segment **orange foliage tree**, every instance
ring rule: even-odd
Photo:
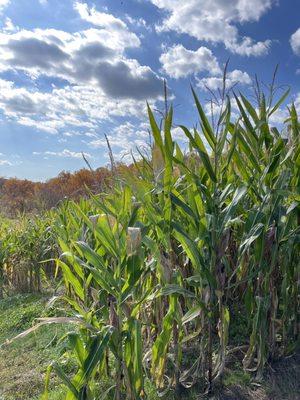
[[[55,207],[59,202],[65,198],[78,199],[86,196],[89,190],[95,193],[109,191],[113,183],[115,177],[122,176],[128,172],[134,173],[135,168],[133,165],[117,164],[113,173],[111,170],[105,167],[101,167],[95,170],[81,169],[73,173],[63,171],[56,177],[50,179],[45,182],[35,182],[13,178],[6,179],[0,177],[0,201],[1,211],[12,217],[18,212],[37,212]]]

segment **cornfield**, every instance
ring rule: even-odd
[[[145,380],[150,380],[161,396],[171,390],[180,398],[181,389],[196,386],[209,395],[215,385],[222,380],[228,352],[236,351],[231,338],[231,324],[242,314],[246,320],[242,367],[260,379],[267,363],[295,351],[299,333],[300,145],[300,127],[295,105],[290,105],[288,118],[282,124],[282,132],[270,125],[269,120],[288,96],[286,92],[277,102],[259,92],[257,107],[241,94],[234,98],[239,114],[237,118],[232,115],[231,98],[223,96],[219,113],[213,124],[193,91],[196,108],[199,114],[199,129],[180,126],[188,142],[188,152],[184,151],[172,138],[173,108],[167,107],[163,121],[157,121],[149,106],[148,111],[153,140],[151,157],[141,154],[141,160],[134,160],[136,174],[116,177],[111,193],[91,194],[89,199],[78,202],[66,202],[58,209],[53,228],[61,253],[56,262],[66,287],[62,298],[72,310],[73,316],[41,319],[38,325],[52,323],[73,323],[78,327],[68,334],[68,350],[76,361],[76,370],[73,377],[66,373],[62,365],[52,363],[47,373],[45,399],[52,370],[59,376],[67,389],[66,399],[95,399],[98,382],[111,377],[114,383],[101,398],[138,400],[146,397]]]
[[[42,282],[54,276],[55,264],[51,261],[43,263],[46,260],[56,257],[58,253],[56,249],[54,236],[51,229],[53,213],[45,213],[42,218],[39,216],[32,217],[24,214],[19,216],[14,220],[12,220],[1,216],[0,237],[0,298],[2,298],[5,291],[7,295],[13,292],[28,292],[41,291],[42,287]]]

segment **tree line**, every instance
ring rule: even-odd
[[[74,172],[74,173],[63,171],[57,176],[44,182],[35,182],[27,179],[9,178],[0,177],[0,205],[2,212],[9,217],[13,217],[19,213],[31,213],[45,211],[57,206],[62,200],[67,198],[77,200],[86,196],[89,191],[96,193],[109,190],[113,183],[112,178],[126,170],[132,170],[134,166],[128,166],[120,163],[115,165],[113,171],[107,167],[100,167],[94,170],[84,168]]]

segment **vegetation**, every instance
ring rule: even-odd
[[[44,400],[49,398],[50,377],[55,374],[66,387],[65,399],[92,399],[101,397],[115,400],[151,398],[153,389],[163,396],[171,393],[179,398],[185,393],[214,393],[224,378],[228,385],[239,379],[247,386],[251,379],[261,380],[267,364],[296,352],[299,329],[300,147],[300,127],[295,106],[291,105],[281,133],[269,124],[269,119],[285,99],[287,92],[275,103],[273,88],[268,99],[258,90],[256,107],[242,94],[234,97],[239,113],[238,119],[233,118],[230,99],[226,95],[224,86],[219,107],[219,115],[213,118],[214,123],[207,117],[194,91],[193,95],[200,120],[200,131],[180,126],[188,141],[189,151],[186,155],[172,138],[173,108],[167,106],[163,120],[159,124],[148,107],[153,142],[151,158],[141,155],[141,161],[134,160],[134,175],[125,169],[116,176],[109,192],[97,194],[90,192],[90,197],[76,202],[67,200],[46,220],[40,220],[34,242],[40,250],[44,247],[47,235],[56,242],[59,249],[56,265],[66,290],[53,300],[66,303],[69,315],[38,318],[36,326],[28,331],[51,324],[74,326],[64,337],[68,342],[66,350],[72,360],[71,370],[58,360],[51,364],[47,373]],[[244,370],[226,377],[226,364],[231,354],[243,354],[240,365]],[[50,233],[43,234],[45,225],[51,226]],[[51,254],[55,254],[56,246],[52,241]],[[8,242],[17,242],[18,234]],[[36,238],[42,238],[42,247]],[[2,243],[4,250],[10,247]]]
[[[17,213],[25,213],[43,212],[59,205],[59,202],[67,198],[77,199],[86,196],[86,186],[94,192],[105,191],[109,190],[111,183],[112,174],[110,170],[104,166],[94,171],[89,169],[82,169],[73,173],[66,172],[62,172],[56,177],[44,182],[35,182],[13,178],[0,178],[0,203],[2,212],[13,218]],[[119,163],[116,168],[119,172],[128,167]]]
[[[0,368],[1,372],[0,387],[0,397],[4,400],[40,400],[44,387],[44,378],[50,360],[63,362],[64,371],[69,374],[73,374],[76,366],[71,357],[65,352],[68,347],[68,338],[63,336],[72,327],[65,325],[49,325],[41,328],[21,340],[15,341],[8,346],[0,347]],[[299,357],[288,358],[272,364],[272,369],[265,375],[263,384],[259,385],[251,384],[251,374],[242,371],[236,358],[237,354],[232,353],[227,356],[227,366],[224,376],[224,386],[216,389],[216,399],[228,400],[236,399],[253,400],[260,399],[293,400],[300,389],[299,384],[300,380]],[[37,294],[17,294],[0,301],[0,343],[15,336],[31,326],[39,316],[48,317],[61,310],[61,315],[66,315],[65,309],[60,305],[52,306],[48,296]],[[49,400],[62,400],[65,396],[65,388],[57,376],[52,375],[49,387]],[[97,386],[99,396],[112,385],[113,379],[102,379]],[[158,400],[159,398],[153,385],[146,381],[148,400]],[[189,390],[188,395],[183,397],[190,400],[197,400],[197,387],[193,390]],[[170,400],[174,398],[171,390],[168,395],[164,396],[164,400]]]
[[[2,223],[0,227],[0,297],[13,291],[21,292],[41,292],[42,281],[53,278],[55,268],[55,264],[51,259],[58,255],[57,247],[55,244],[55,238],[51,227],[53,223],[54,213],[44,213],[42,218],[38,216],[34,217],[27,215],[23,215],[15,220],[8,220],[2,216]]]
[[[44,388],[44,376],[49,364],[49,359],[53,360],[58,359],[64,348],[64,344],[58,340],[66,332],[66,327],[58,326],[51,326],[40,330],[34,335],[29,336],[8,346],[3,346],[0,350],[0,368],[1,372],[0,387],[0,398],[7,400],[25,400],[38,399]],[[40,316],[51,315],[51,309],[45,311],[45,307],[48,299],[39,294],[19,294],[14,296],[8,297],[0,302],[0,342],[2,343],[20,333],[31,326],[35,319]],[[56,400],[63,398],[63,389],[60,387],[57,379],[53,379],[51,383],[51,398],[54,400],[57,394]]]

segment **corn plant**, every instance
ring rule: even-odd
[[[3,219],[0,235],[1,244],[0,251],[1,274],[3,286],[8,292],[12,290],[20,292],[41,291],[41,281],[45,278],[53,276],[54,269],[52,267],[51,262],[41,263],[45,260],[52,258],[56,256],[56,244],[51,230],[52,218],[52,214],[48,213],[38,217],[34,217],[25,215],[21,215],[14,220]]]
[[[76,361],[77,369],[72,377],[58,364],[52,366],[67,387],[66,399],[96,399],[98,383],[104,378],[114,382],[101,397],[134,400],[147,397],[145,382],[146,376],[162,395],[172,389],[180,399],[182,389],[198,384],[208,393],[212,392],[214,385],[222,379],[225,369],[228,349],[233,352],[230,326],[235,324],[237,307],[247,316],[248,326],[245,332],[243,368],[261,378],[266,363],[295,351],[299,330],[299,295],[300,149],[298,116],[294,105],[289,106],[282,133],[270,124],[270,118],[286,100],[288,91],[275,101],[273,86],[268,97],[258,88],[257,102],[255,106],[241,93],[229,96],[224,81],[217,119],[207,116],[194,90],[192,91],[200,123],[193,129],[180,126],[189,143],[185,150],[172,139],[173,109],[167,106],[162,121],[157,120],[148,106],[149,119],[153,140],[150,156],[140,153],[140,160],[133,160],[133,174],[118,174],[112,192],[96,194],[76,203],[67,201],[61,205],[52,224],[60,250],[56,265],[66,288],[62,297],[75,315],[67,320],[76,324],[77,328],[67,334],[68,350]],[[188,349],[193,349],[193,360],[187,360]],[[234,103],[239,113],[237,119],[232,111]],[[64,322],[59,318],[47,322]]]
[[[115,398],[120,399],[125,388],[130,399],[139,399],[143,392],[142,341],[142,328],[139,316],[143,302],[143,285],[141,281],[146,277],[150,270],[145,261],[145,251],[142,245],[144,230],[136,222],[140,206],[132,200],[132,190],[125,186],[119,196],[110,197],[104,202],[93,196],[94,210],[103,211],[96,214],[85,213],[86,202],[77,205],[70,203],[62,218],[66,215],[70,222],[58,227],[61,236],[60,245],[63,251],[57,264],[62,270],[67,288],[67,300],[93,330],[85,329],[84,337],[85,341],[80,345],[84,350],[78,359],[79,368],[74,378],[68,382],[69,389],[68,398],[93,398],[93,389],[89,384],[91,377],[98,373],[108,373],[107,353],[111,352],[115,359],[115,386],[110,389],[115,392]],[[75,239],[68,243],[64,241],[70,237],[70,232]],[[95,346],[100,349],[94,355]],[[70,338],[74,341],[74,333]],[[74,304],[73,296],[77,299]]]

